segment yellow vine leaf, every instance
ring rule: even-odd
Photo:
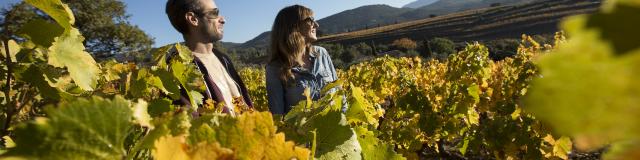
[[[158,139],[155,143],[155,148],[152,153],[156,160],[186,160],[190,159],[186,151],[189,147],[185,145],[186,140],[184,136],[176,136],[174,137],[170,136],[166,136]]]
[[[13,40],[9,40],[7,45],[9,46],[9,52],[11,57],[11,61],[14,62],[16,62],[16,54],[21,50],[21,46],[18,44]],[[1,55],[0,56],[6,58],[6,55],[5,46],[4,42],[0,42],[0,51]]]
[[[133,116],[137,123],[143,127],[153,128],[153,126],[151,122],[152,119],[148,112],[148,103],[141,99],[139,99],[137,103],[133,105],[132,110]]]
[[[155,143],[155,148],[152,153],[154,158],[157,160],[196,160],[215,159],[219,160],[224,159],[234,159],[233,151],[227,148],[221,147],[219,143],[214,143],[202,142],[196,145],[192,146],[188,146],[186,143],[186,136],[183,135],[179,136],[168,136],[168,135],[158,139]]]
[[[234,117],[217,114],[204,116],[193,122],[193,126],[190,133],[189,142],[215,142],[220,144],[220,146],[233,150],[235,158],[242,159],[309,159],[310,150],[296,146],[293,142],[285,140],[285,135],[281,133],[276,133],[276,128],[274,124],[272,116],[269,112],[247,112]]]

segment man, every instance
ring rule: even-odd
[[[202,74],[206,85],[205,99],[210,99],[216,102],[224,105],[223,111],[235,116],[234,105],[234,99],[242,101],[250,107],[253,107],[245,86],[227,55],[214,48],[214,43],[222,39],[223,35],[223,27],[225,20],[223,16],[219,15],[219,10],[213,0],[168,0],[166,7],[166,12],[170,21],[174,28],[182,34],[185,41],[185,45],[191,50],[194,57],[194,63]]]

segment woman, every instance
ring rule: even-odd
[[[269,108],[272,113],[282,115],[288,112],[301,101],[306,99],[303,93],[307,87],[310,91],[310,95],[313,100],[319,99],[321,95],[320,90],[327,84],[337,80],[337,75],[330,56],[324,48],[317,46],[313,46],[311,43],[317,40],[316,32],[319,26],[313,17],[313,12],[308,8],[298,5],[293,5],[280,10],[274,22],[271,34],[271,44],[270,48],[271,56],[266,68],[266,84]]]

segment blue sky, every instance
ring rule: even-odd
[[[216,3],[220,9],[222,15],[226,17],[225,32],[224,37],[221,41],[242,43],[251,39],[263,32],[270,30],[275,16],[280,9],[293,4],[300,4],[308,7],[314,10],[316,19],[320,19],[342,11],[359,7],[359,6],[377,4],[385,4],[396,7],[400,7],[416,0],[215,0]],[[127,12],[131,15],[130,22],[138,26],[148,34],[155,38],[155,46],[160,46],[171,43],[182,41],[182,36],[172,28],[168,20],[164,11],[166,0],[123,0],[127,6]],[[0,4],[3,8],[13,3],[20,2],[20,0],[2,0]]]

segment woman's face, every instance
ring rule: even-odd
[[[305,38],[306,43],[310,43],[315,41],[318,39],[316,33],[317,29],[319,26],[319,25],[315,20],[313,16],[310,16],[306,18],[302,21],[301,30],[301,32]]]

